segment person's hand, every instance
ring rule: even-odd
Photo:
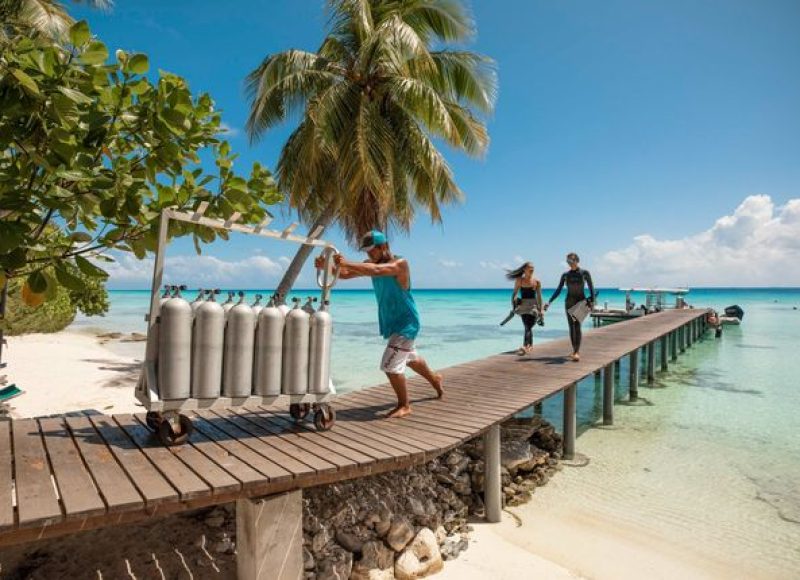
[[[550,304],[549,303],[545,303],[543,307],[543,311],[547,311],[549,307]]]
[[[321,254],[320,256],[316,257],[314,261],[315,268],[319,270],[320,270],[325,267],[325,262],[324,258]]]
[[[334,262],[336,266],[341,266],[345,261],[345,259],[343,255],[339,253],[338,253],[333,256]]]

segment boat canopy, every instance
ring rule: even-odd
[[[633,287],[631,288],[619,288],[619,291],[626,292],[635,292],[658,293],[679,295],[683,295],[689,293],[689,288],[657,288]]]

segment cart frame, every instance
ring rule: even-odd
[[[150,413],[176,413],[182,411],[228,408],[252,405],[270,405],[286,403],[292,406],[326,404],[335,398],[334,391],[324,394],[280,395],[266,396],[252,395],[245,397],[221,397],[205,399],[194,398],[167,400],[160,399],[156,369],[158,346],[151,338],[152,332],[158,321],[159,303],[159,291],[161,287],[170,220],[180,221],[217,229],[287,241],[302,245],[309,245],[329,250],[328,260],[336,248],[330,243],[318,238],[324,230],[320,226],[304,237],[292,233],[298,224],[294,222],[281,231],[265,229],[274,217],[267,212],[267,217],[257,226],[247,226],[236,223],[241,217],[237,211],[227,220],[203,217],[209,202],[202,202],[194,212],[183,212],[172,209],[163,210],[160,217],[159,233],[154,265],[149,312],[144,318],[148,323],[145,359],[135,390],[135,396]],[[321,284],[323,301],[328,299],[330,291],[329,280],[329,267],[325,267]]]

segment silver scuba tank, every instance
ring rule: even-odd
[[[271,299],[267,306],[262,308],[258,316],[257,322],[254,367],[254,394],[262,396],[272,396],[281,394],[282,364],[282,349],[284,332],[285,316]]]
[[[191,345],[192,323],[192,309],[189,303],[180,295],[180,286],[174,295],[161,305],[159,338],[158,375],[159,396],[164,400],[173,399],[184,399],[190,397],[191,373]]]
[[[240,301],[228,310],[226,318],[223,373],[223,395],[227,397],[245,397],[251,395],[254,351],[255,325],[255,318],[252,308],[244,302],[244,293],[239,291]]]
[[[206,291],[203,289],[199,289],[198,294],[194,301],[191,304],[192,309],[193,313],[197,311],[198,307],[203,303]]]
[[[309,374],[308,393],[323,394],[329,393],[332,325],[332,318],[328,310],[329,302],[325,300],[320,307],[310,318]]]
[[[209,299],[201,302],[194,312],[194,322],[192,336],[192,397],[197,398],[218,398],[221,392],[225,325],[225,315],[222,306],[214,300],[215,292],[208,290]]]
[[[260,311],[265,307],[261,303],[263,296],[262,294],[255,294],[255,302],[251,305],[257,322]]]
[[[293,298],[295,305],[286,316],[284,331],[283,346],[282,390],[283,394],[306,394],[308,387],[308,365],[310,316],[299,307],[299,298]]]
[[[313,308],[313,303],[317,301],[317,299],[313,297],[308,297],[307,302],[303,305],[302,309],[307,313],[310,315],[313,315],[315,311],[314,306]]]
[[[276,293],[273,297],[276,307],[282,312],[285,317],[291,309],[285,302],[285,297],[280,294]]]
[[[228,296],[226,301],[222,305],[224,311],[226,315],[235,304],[233,300],[234,300],[235,292],[231,291],[228,291]]]

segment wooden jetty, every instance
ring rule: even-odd
[[[564,458],[575,456],[577,382],[593,374],[602,374],[604,388],[603,421],[613,423],[615,363],[630,356],[630,399],[637,398],[641,366],[645,380],[654,381],[657,363],[661,372],[706,331],[705,309],[669,310],[585,332],[580,363],[568,360],[568,340],[559,340],[536,345],[531,356],[501,354],[444,369],[446,400],[436,400],[429,386],[417,378],[409,382],[414,414],[404,419],[387,420],[378,415],[394,406],[396,397],[386,384],[343,395],[335,402],[338,418],[334,428],[324,433],[293,422],[285,411],[260,407],[196,412],[193,417],[196,429],[187,445],[164,448],[145,426],[143,415],[85,415],[0,421],[0,546],[99,528],[237,500],[238,570],[241,578],[267,578],[260,571],[267,570],[270,578],[297,578],[302,569],[301,489],[308,487],[404,468],[425,462],[481,434],[486,446],[486,516],[489,521],[501,520],[500,458],[500,424],[508,418],[560,392],[564,391]]]

